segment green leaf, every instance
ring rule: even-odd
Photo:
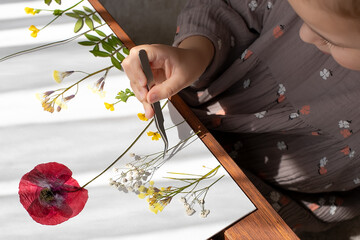
[[[112,53],[114,51],[116,51],[116,49],[106,42],[105,41],[101,41],[101,42],[103,49],[104,49],[109,52]]]
[[[114,66],[118,69],[122,71],[122,68],[120,63],[115,57],[111,56],[111,61]]]
[[[106,37],[107,35],[103,32],[99,30],[96,29],[95,31],[99,36]]]
[[[94,14],[92,17],[94,21],[95,21],[100,24],[102,24],[102,22],[100,18],[96,15]]]
[[[99,51],[99,45],[97,43],[93,49],[93,51]]]
[[[55,2],[59,4],[60,6],[61,4],[61,0],[55,0]]]
[[[52,1],[53,0],[44,0],[44,3],[48,5],[50,5]]]
[[[124,102],[127,102],[128,98],[136,95],[131,91],[131,90],[127,88],[125,91],[120,91],[115,98],[120,100]]]
[[[94,12],[93,11],[93,10],[85,6],[83,6],[84,10],[90,13]]]
[[[117,59],[121,62],[126,58],[120,53],[118,51],[116,55],[117,57]]]
[[[127,50],[126,46],[124,49],[123,47],[123,52],[127,55],[129,55],[130,52],[128,48]]]
[[[73,10],[73,12],[79,15],[86,15],[86,13],[80,10]]]
[[[85,36],[88,40],[93,41],[101,41],[101,39],[93,35],[89,34],[85,34]]]
[[[75,24],[74,31],[75,33],[79,32],[82,28],[84,24],[83,19],[78,19],[76,23]]]
[[[83,42],[78,42],[78,44],[85,46],[92,46],[97,44],[95,42],[87,41],[81,41]]]
[[[117,37],[113,35],[111,38],[113,42],[114,41],[117,45],[122,46],[123,44],[118,37]]]
[[[94,25],[92,20],[87,16],[85,16],[85,22],[88,27],[92,30],[94,29]]]
[[[71,13],[66,13],[64,14],[70,17],[77,18],[77,19],[82,18],[80,16],[74,13],[73,13],[69,12]]]
[[[94,56],[99,57],[109,57],[110,55],[109,53],[97,50],[94,50],[90,51]]]

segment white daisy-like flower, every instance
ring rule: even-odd
[[[246,79],[245,81],[244,79],[243,86],[244,90],[245,89],[249,87],[251,83],[251,80],[250,79]]]
[[[350,128],[350,122],[345,120],[340,120],[338,124],[339,124],[339,128]]]
[[[355,185],[360,184],[360,179],[358,177],[353,180],[354,184],[357,184]]]
[[[331,73],[328,69],[324,68],[321,72],[320,70],[320,77],[321,75],[322,79],[327,80],[327,77],[328,79],[331,75]]]
[[[248,5],[251,10],[251,11],[255,11],[255,10],[258,6],[258,4],[256,0],[252,0]]]
[[[267,112],[268,111],[261,111],[263,112],[259,112],[254,114],[257,118],[261,119],[264,118],[264,117]]]
[[[319,163],[320,167],[324,167],[327,163],[328,161],[326,157],[324,157],[320,159],[320,165]]]
[[[298,117],[299,117],[299,113],[291,113],[289,116],[290,119],[294,119]]]
[[[283,84],[279,84],[278,94],[280,95],[284,95],[286,91],[286,89]]]
[[[279,150],[286,150],[287,148],[287,146],[285,142],[283,141],[279,141],[278,143],[277,141],[277,146]]]
[[[333,205],[331,207],[330,205],[329,213],[332,215],[334,215],[336,211],[337,207],[338,206]]]

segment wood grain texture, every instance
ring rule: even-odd
[[[177,94],[169,99],[179,112],[193,129],[195,132],[200,131],[199,136],[208,148],[216,157],[222,165],[257,208],[254,212],[243,218],[241,220],[222,232],[211,238],[214,239],[225,239],[230,240],[245,239],[254,240],[259,239],[263,240],[268,239],[287,239],[285,240],[299,239],[296,235],[283,220],[271,206],[251,182],[242,171],[195,115],[182,99]],[[129,50],[136,45],[110,15],[98,0],[88,0],[107,23],[113,31],[125,45]]]

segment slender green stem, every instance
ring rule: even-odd
[[[99,174],[84,185],[80,188],[84,188],[89,184],[95,180],[103,174],[108,170],[122,158],[133,146],[140,138],[153,122],[154,120],[153,118],[148,124],[141,132],[127,149],[112,163],[105,169]]]
[[[32,48],[20,51],[6,56],[2,58],[0,58],[0,62],[2,62],[12,58],[15,57],[29,53],[35,52],[41,50],[56,46],[60,45],[65,44],[74,40],[89,32],[93,31],[93,30],[89,30],[87,31],[72,37],[62,40],[54,42],[48,44],[42,45]],[[94,30],[103,26],[106,24],[102,24],[94,28]]]

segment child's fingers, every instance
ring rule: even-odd
[[[170,97],[174,95],[187,86],[185,82],[182,81],[181,77],[178,77],[173,75],[168,79],[160,84],[158,84],[151,88],[148,94],[147,95],[147,102],[152,103],[153,103],[162,99],[165,99]]]

